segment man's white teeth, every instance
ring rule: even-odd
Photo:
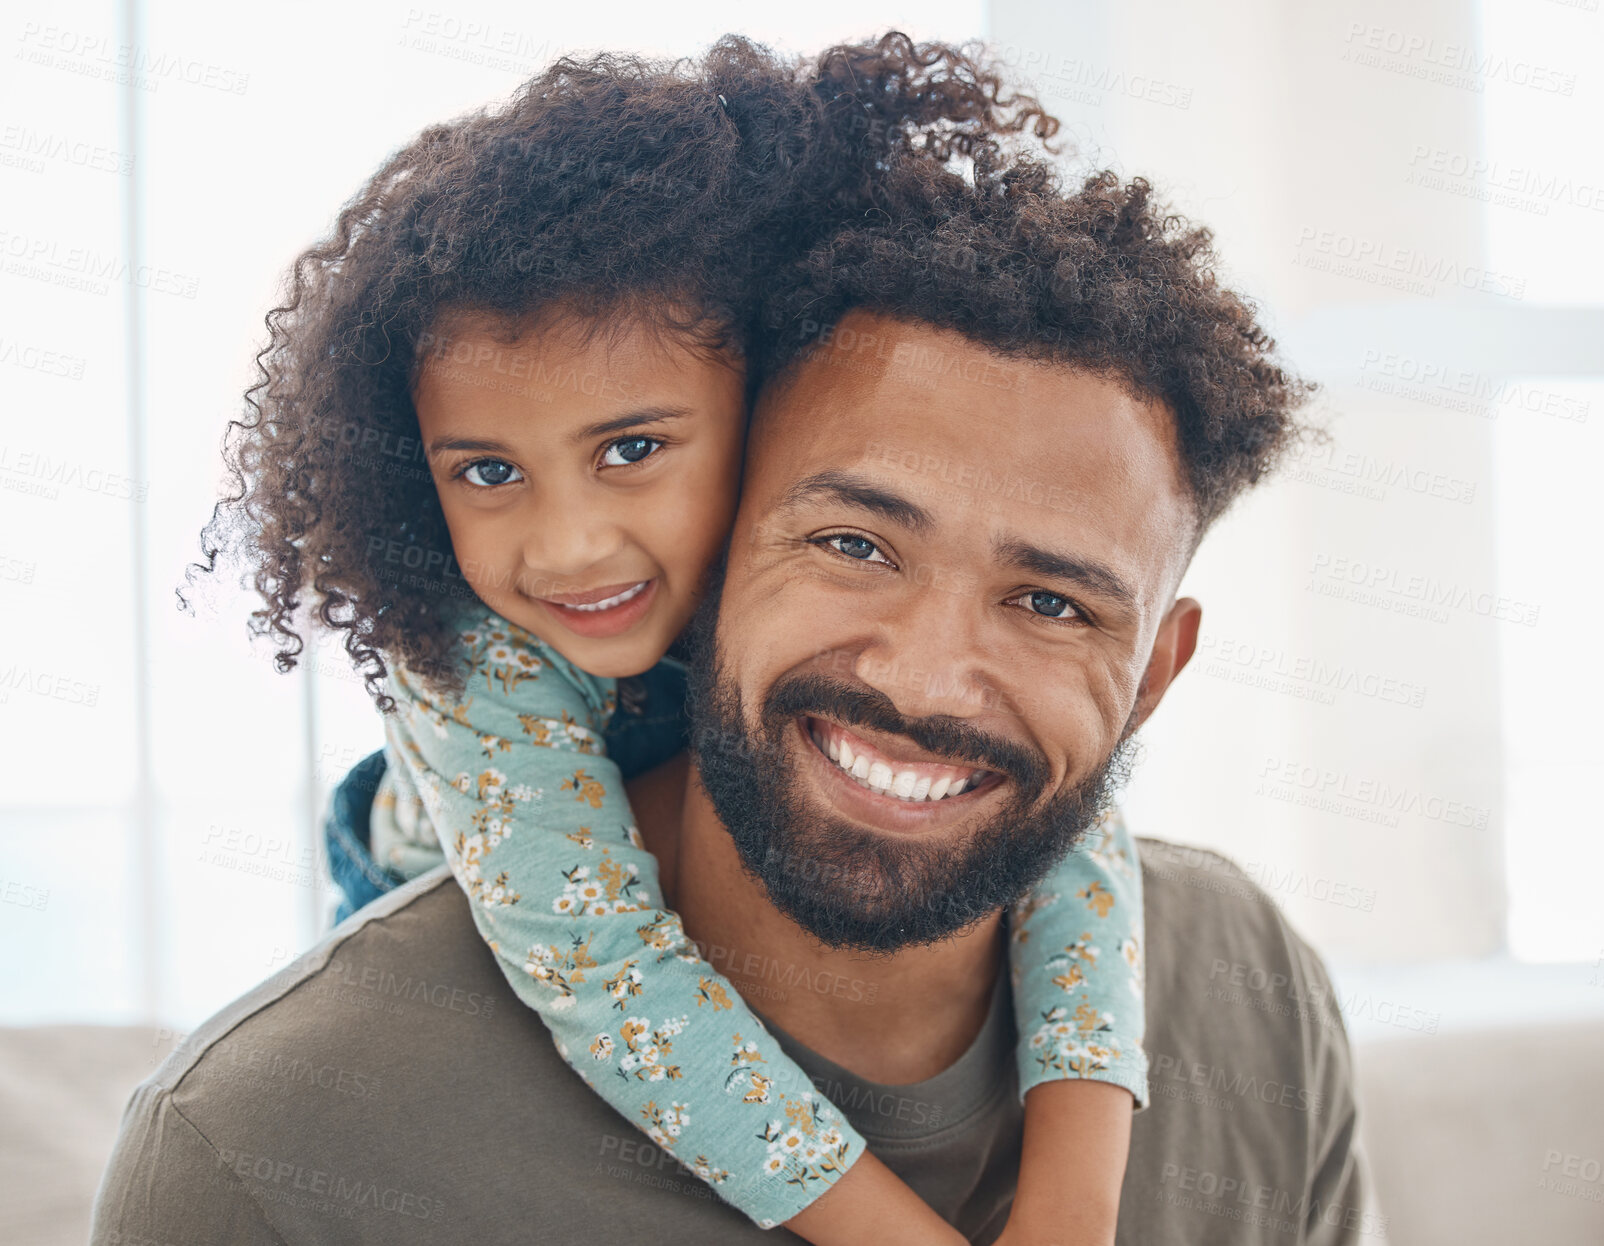
[[[567,608],[583,612],[595,612],[613,608],[630,600],[642,592],[650,581],[645,581],[638,583],[618,594],[594,603],[584,604],[569,604]]]
[[[897,770],[884,761],[872,761],[866,756],[855,752],[848,741],[831,736],[827,741],[819,741],[816,734],[814,739],[836,765],[863,786],[874,791],[911,801],[935,801],[964,792],[976,784],[984,772],[976,771],[963,778],[944,776],[935,779],[911,769]]]

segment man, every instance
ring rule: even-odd
[[[1018,1177],[1021,1134],[1002,915],[1039,874],[1050,848],[1086,830],[1120,771],[1131,736],[1193,654],[1201,608],[1176,590],[1202,532],[1290,439],[1301,388],[1275,366],[1248,307],[1212,283],[1206,237],[1162,218],[1142,186],[1100,177],[1065,197],[1042,168],[980,161],[972,182],[914,165],[887,174],[886,212],[841,232],[800,265],[772,296],[774,325],[728,561],[695,626],[691,752],[636,781],[630,798],[684,926],[890,1166],[973,1241],[990,1242],[1002,1228]],[[211,1020],[135,1095],[96,1207],[95,1242],[759,1241],[765,1236],[621,1120],[574,1076],[504,983],[449,876],[437,872],[373,903],[298,962]],[[1120,1243],[1380,1241],[1357,1150],[1350,1056],[1323,969],[1262,894],[1223,861],[1143,842],[1151,1107],[1135,1118],[1117,1233]],[[891,763],[972,766],[977,784],[961,801],[902,806],[856,782],[840,765],[842,743]]]

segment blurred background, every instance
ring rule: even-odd
[[[1226,852],[1277,900],[1332,967],[1360,1057],[1380,1189],[1394,1241],[1604,1241],[1604,947],[1601,674],[1591,629],[1604,620],[1604,144],[1604,22],[1597,0],[1227,0],[1204,6],[1172,0],[825,0],[759,12],[741,3],[288,2],[240,11],[183,1],[15,2],[0,23],[0,652],[0,794],[1,1102],[68,1120],[45,1140],[0,1126],[0,1150],[22,1185],[67,1172],[60,1194],[37,1202],[37,1240],[76,1240],[126,1092],[187,1029],[320,938],[334,908],[318,831],[331,785],[382,740],[379,721],[341,654],[331,648],[282,677],[245,633],[251,599],[227,582],[198,593],[190,616],[173,599],[220,482],[219,440],[244,388],[284,271],[381,159],[426,124],[499,99],[558,54],[600,48],[687,55],[732,30],[797,53],[898,27],[919,38],[980,39],[1067,124],[1070,167],[1146,175],[1176,209],[1215,228],[1227,281],[1256,297],[1290,361],[1323,384],[1318,413],[1334,435],[1233,511],[1203,546],[1184,589],[1206,607],[1201,650],[1153,722],[1125,807],[1137,832]],[[68,1091],[32,1072],[49,1049],[110,1072]]]

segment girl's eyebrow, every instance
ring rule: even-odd
[[[506,447],[498,441],[476,438],[443,436],[430,442],[425,452],[431,456],[448,451],[473,451],[497,453],[507,453]]]
[[[574,434],[573,440],[579,443],[593,438],[624,431],[643,425],[681,418],[691,414],[691,408],[654,406],[640,409],[603,421],[589,425]]]
[[[645,425],[686,417],[692,413],[689,407],[654,406],[641,409],[586,426],[573,435],[572,441],[579,442]],[[426,453],[432,456],[443,452],[458,451],[510,454],[510,450],[504,443],[491,439],[455,436],[442,436],[428,443]]]

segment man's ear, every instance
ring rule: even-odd
[[[1202,615],[1202,606],[1193,598],[1179,598],[1172,605],[1161,624],[1140,687],[1132,718],[1131,730],[1144,723],[1158,705],[1171,683],[1193,656],[1196,648]]]

